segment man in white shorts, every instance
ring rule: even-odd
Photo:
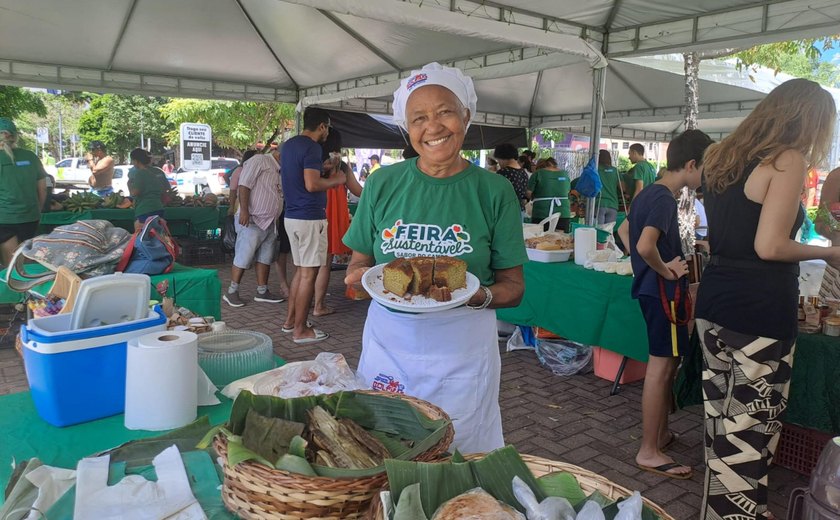
[[[234,258],[231,273],[231,283],[222,300],[234,307],[240,307],[246,304],[239,296],[239,286],[244,272],[254,264],[257,278],[257,293],[254,297],[254,301],[268,303],[280,303],[284,299],[274,296],[268,289],[268,280],[271,264],[274,260],[276,236],[276,222],[283,206],[283,193],[280,186],[279,163],[280,155],[278,147],[266,155],[256,154],[244,163],[239,179],[237,194],[239,209],[235,218],[237,235]]]
[[[311,327],[307,319],[314,292],[318,269],[326,263],[327,249],[326,190],[346,183],[346,175],[338,169],[328,178],[322,177],[322,152],[320,144],[324,141],[329,133],[330,121],[329,115],[325,110],[317,108],[307,108],[303,117],[304,129],[300,135],[290,139],[283,145],[281,174],[285,204],[285,226],[290,242],[293,261],[297,268],[291,284],[287,316],[282,328],[283,332],[292,333],[293,341],[299,345],[322,341],[330,337],[327,333]]]

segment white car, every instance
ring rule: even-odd
[[[225,177],[225,173],[235,168],[239,165],[239,161],[233,158],[217,157],[211,158],[211,169],[206,171],[186,170],[179,168],[175,174],[178,191],[183,194],[192,195],[204,192],[210,192],[218,195],[229,193],[229,185]]]
[[[87,185],[91,174],[87,161],[83,158],[66,158],[56,163],[56,183],[59,184],[63,183],[68,184],[82,184]]]

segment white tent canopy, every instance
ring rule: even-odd
[[[299,101],[373,112],[388,112],[387,101],[397,80],[423,64],[434,60],[460,67],[476,80],[480,98],[478,122],[507,126],[553,126],[585,130],[592,111],[593,71],[610,63],[605,99],[608,133],[668,132],[670,123],[681,120],[682,84],[680,73],[652,72],[632,60],[644,55],[693,49],[749,46],[755,43],[833,33],[840,22],[840,2],[823,0],[697,0],[689,3],[664,0],[513,0],[487,1],[453,0],[0,0],[0,83],[78,90],[172,96],[271,101]],[[741,85],[717,85],[701,82],[701,118],[720,121],[742,116],[761,98],[761,92]]]

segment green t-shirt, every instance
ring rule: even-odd
[[[456,175],[445,178],[432,178],[418,170],[416,158],[380,168],[384,174],[369,177],[361,196],[356,213],[343,242],[353,250],[374,257],[377,264],[386,263],[397,257],[432,256],[448,256],[457,257],[467,262],[469,271],[477,277],[483,285],[492,285],[494,281],[493,271],[515,267],[527,262],[523,236],[520,206],[510,182],[500,175],[488,175],[486,170],[472,164]]]
[[[163,209],[162,195],[165,189],[168,188],[168,182],[164,173],[158,167],[150,167],[144,169],[132,168],[129,172],[129,180],[128,182],[130,190],[138,190],[139,194],[134,196],[135,204],[135,216],[140,216]]]
[[[657,173],[653,165],[645,159],[635,164],[628,172],[628,196],[632,199],[635,194],[636,185],[636,181],[641,180],[644,188],[655,182]]]
[[[618,209],[618,183],[619,181],[617,169],[611,166],[599,166],[598,170],[602,184],[601,199],[601,207],[613,209]]]
[[[38,197],[38,182],[46,177],[46,173],[41,162],[33,152],[22,149],[14,149],[14,162],[4,151],[0,150],[0,224],[19,224],[37,221],[40,219],[40,209]]]
[[[541,220],[549,216],[552,201],[535,199],[560,197],[560,204],[554,203],[554,213],[560,213],[561,218],[571,218],[569,195],[571,188],[571,182],[568,172],[564,170],[552,170],[542,169],[533,173],[528,182],[528,190],[532,192],[532,199],[534,199],[532,215],[533,220]]]

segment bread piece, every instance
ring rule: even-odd
[[[446,302],[451,301],[452,297],[451,292],[447,287],[432,286],[429,291],[429,298],[439,302]]]
[[[413,270],[413,278],[409,290],[412,295],[426,295],[432,286],[433,281],[434,265],[435,259],[432,257],[416,257],[409,260]]]
[[[438,287],[447,287],[451,292],[466,287],[466,281],[467,263],[456,258],[448,257],[436,257],[434,268],[434,285]]]
[[[399,297],[404,297],[408,291],[413,278],[414,272],[411,263],[406,259],[402,258],[398,258],[386,264],[383,270],[383,283],[385,290]]]
[[[524,520],[525,517],[513,508],[498,501],[486,491],[479,489],[474,489],[451,499],[440,506],[431,520],[454,520],[486,518],[496,520]]]
[[[545,242],[537,244],[536,249],[538,250],[557,251],[563,249],[559,243],[555,242]]]

